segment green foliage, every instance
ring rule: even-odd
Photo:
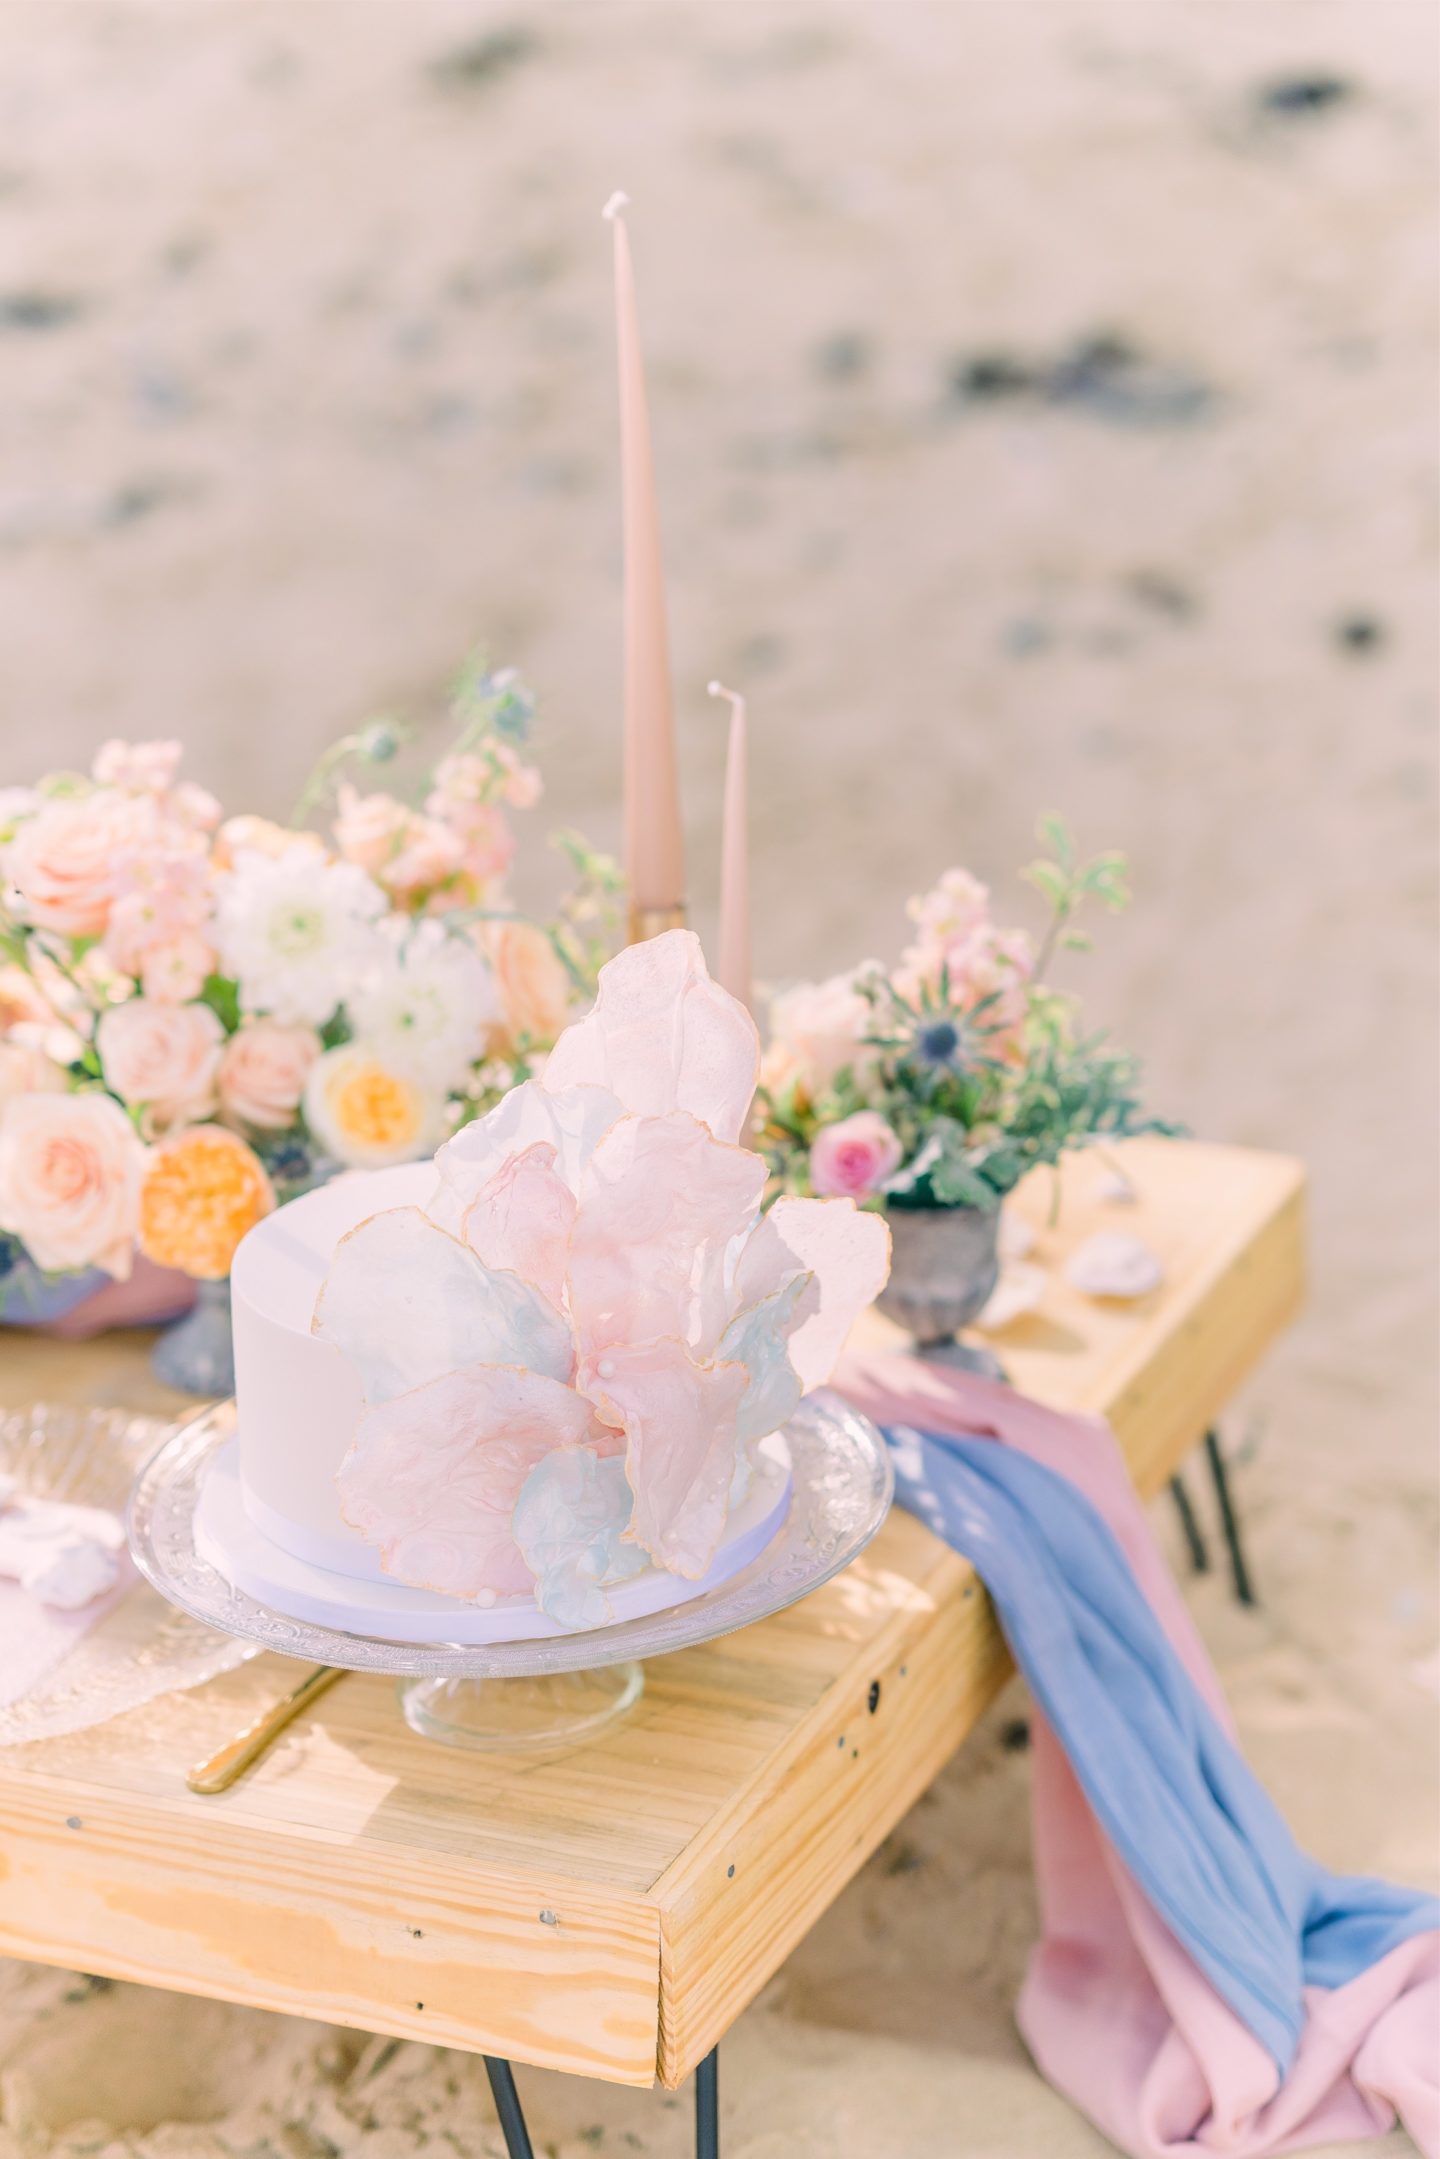
[[[1046,986],[1044,972],[1056,950],[1087,950],[1090,939],[1072,923],[1087,902],[1116,913],[1129,902],[1126,859],[1113,851],[1082,860],[1065,821],[1049,814],[1037,826],[1045,853],[1024,871],[1025,879],[1045,900],[1049,917],[1032,972],[1005,977],[1005,946],[997,946],[1000,986],[976,997],[951,979],[948,963],[916,983],[875,972],[854,984],[873,1012],[854,1061],[838,1070],[813,1098],[800,1078],[760,1090],[760,1142],[776,1191],[808,1192],[810,1150],[820,1130],[865,1109],[889,1123],[902,1147],[901,1165],[879,1197],[889,1208],[995,1207],[1027,1172],[1073,1149],[1144,1132],[1176,1135],[1181,1128],[1144,1114],[1136,1061],[1094,1032],[1081,1032],[1076,1002]]]

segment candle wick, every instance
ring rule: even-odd
[[[610,197],[602,209],[602,219],[613,222],[622,210],[630,204],[630,197],[622,190],[616,190]]]
[[[732,709],[732,713],[743,712],[745,704],[743,696],[729,689],[717,680],[711,680],[707,686],[709,696],[727,699]]]

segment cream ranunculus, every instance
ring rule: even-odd
[[[81,796],[51,798],[21,823],[6,851],[5,868],[20,897],[24,918],[38,928],[69,937],[96,937],[104,932],[125,865],[154,826],[156,813],[153,801],[102,789]]]
[[[565,1027],[574,995],[573,985],[549,935],[537,925],[526,921],[502,921],[485,925],[482,944],[495,978],[503,1015],[500,1031],[505,1047],[518,1048],[523,1040],[530,1047],[549,1047]]]
[[[261,1019],[243,1025],[227,1042],[220,1062],[218,1084],[222,1117],[227,1121],[261,1131],[286,1129],[295,1121],[311,1069],[323,1051],[320,1037],[312,1027]]]
[[[430,1154],[445,1132],[445,1099],[411,1075],[393,1068],[363,1042],[351,1042],[324,1053],[311,1068],[304,1092],[304,1114],[311,1133],[324,1151],[348,1166],[378,1169]]]
[[[123,1110],[107,1094],[30,1093],[11,1101],[0,1118],[0,1228],[18,1237],[39,1268],[68,1271],[94,1265],[121,1279],[130,1275],[146,1151]]]
[[[104,1011],[97,1026],[96,1043],[106,1084],[130,1107],[143,1111],[148,1131],[158,1133],[208,1116],[215,1106],[217,1078],[224,1044],[224,1029],[216,1014],[203,1003],[169,1004],[138,997]]]

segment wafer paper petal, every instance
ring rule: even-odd
[[[556,1171],[557,1150],[552,1143],[539,1142],[510,1157],[484,1187],[464,1217],[463,1234],[466,1242],[488,1268],[512,1271],[534,1285],[554,1306],[562,1303],[570,1233],[576,1209],[575,1196]]]
[[[343,1517],[378,1551],[385,1572],[414,1586],[474,1601],[531,1589],[531,1572],[512,1536],[511,1515],[525,1480],[540,1460],[556,1448],[580,1445],[594,1429],[593,1406],[573,1390],[539,1374],[486,1364],[471,1364],[367,1411],[336,1478]]]
[[[748,1373],[748,1385],[740,1406],[736,1435],[739,1449],[779,1428],[795,1410],[805,1390],[789,1355],[789,1340],[809,1313],[819,1308],[819,1293],[812,1273],[794,1273],[782,1288],[738,1313],[721,1339],[717,1354],[720,1360],[742,1364]]]
[[[715,1141],[705,1126],[686,1113],[676,1112],[662,1117],[627,1117],[614,1125],[597,1146],[584,1180],[570,1240],[568,1287],[571,1315],[583,1354],[616,1342],[637,1343],[672,1334],[702,1353],[712,1350],[729,1318],[724,1272],[727,1246],[756,1219],[766,1172],[757,1154]]]
[[[311,1330],[343,1352],[359,1376],[367,1404],[383,1403],[458,1367],[474,1363],[524,1365],[558,1382],[570,1379],[574,1344],[567,1321],[538,1291],[515,1274],[487,1270],[471,1250],[431,1222],[417,1207],[384,1211],[365,1220],[340,1240],[317,1301]]]
[[[682,1109],[701,1119],[719,1141],[735,1142],[741,1134],[759,1072],[759,1038],[753,1021],[743,1005],[710,979],[697,936],[677,929],[626,949],[601,969],[597,1002],[589,1015],[562,1033],[546,1064],[543,1085],[553,1091],[590,1083],[607,1089],[631,1111],[649,1116]]]
[[[559,1094],[531,1080],[511,1090],[489,1113],[465,1126],[439,1149],[434,1160],[440,1179],[425,1208],[431,1219],[458,1237],[462,1234],[465,1214],[510,1157],[540,1143],[555,1147],[557,1174],[574,1191],[598,1139],[623,1112],[622,1104],[599,1087],[579,1086]]]
[[[736,1269],[737,1300],[742,1307],[758,1301],[801,1271],[815,1275],[816,1301],[789,1341],[789,1357],[806,1391],[826,1383],[854,1321],[884,1286],[890,1263],[890,1232],[881,1216],[859,1211],[850,1199],[810,1199],[781,1196],[745,1244]]]
[[[735,1461],[735,1418],[750,1377],[742,1364],[696,1363],[682,1342],[674,1338],[610,1349],[581,1367],[577,1383],[594,1401],[603,1419],[624,1429],[627,1442],[625,1469],[635,1499],[630,1536],[657,1564],[689,1580],[701,1577],[709,1566],[723,1531]]]
[[[568,1447],[548,1453],[527,1476],[511,1517],[514,1539],[535,1577],[535,1596],[541,1610],[563,1627],[590,1628],[606,1625],[614,1615],[604,1590],[645,1569],[645,1552],[623,1539],[631,1518],[633,1499],[621,1457],[602,1458],[590,1447]]]

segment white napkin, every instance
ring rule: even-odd
[[[57,1666],[84,1634],[112,1609],[136,1577],[118,1518],[105,1510],[18,1495],[13,1479],[0,1476],[0,1685],[0,1708],[16,1702]]]

